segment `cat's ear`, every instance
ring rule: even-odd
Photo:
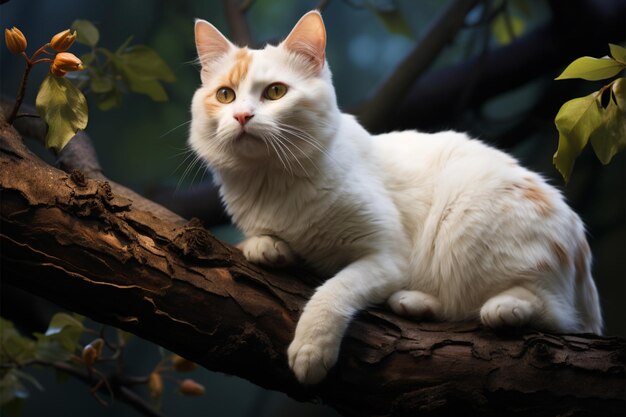
[[[324,66],[325,60],[326,32],[321,15],[318,11],[314,10],[307,13],[301,18],[281,45],[288,50],[303,55],[310,61],[313,66],[314,71],[318,74]]]
[[[207,21],[198,18],[195,22],[195,41],[198,55],[204,71],[207,66],[229,52],[232,48],[236,48],[220,31]]]

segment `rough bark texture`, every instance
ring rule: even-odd
[[[288,368],[285,353],[300,312],[317,279],[301,271],[269,272],[248,263],[237,250],[220,242],[194,221],[182,224],[155,216],[124,196],[113,191],[106,181],[86,178],[79,170],[67,174],[40,161],[23,146],[18,133],[6,125],[0,127],[0,163],[2,282],[30,291],[92,318],[135,333],[214,370],[244,377],[261,386],[285,392],[298,399],[320,399],[348,416],[454,415],[611,416],[623,415],[625,403],[624,339],[585,335],[554,335],[535,332],[496,334],[476,323],[414,323],[374,308],[360,314],[348,330],[338,364],[320,386],[304,388],[297,383]]]

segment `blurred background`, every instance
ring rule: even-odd
[[[103,112],[91,101],[87,131],[94,143],[106,176],[171,207],[186,217],[204,217],[186,202],[215,196],[210,193],[210,176],[200,164],[191,167],[186,145],[190,100],[199,83],[193,34],[193,18],[207,19],[229,37],[242,39],[235,22],[225,11],[230,2],[244,19],[255,46],[276,42],[286,36],[300,16],[310,9],[322,7],[328,35],[327,56],[341,108],[356,115],[372,132],[412,128],[430,131],[445,129],[463,130],[511,153],[559,187],[587,225],[594,258],[594,276],[599,288],[608,334],[625,336],[626,174],[624,152],[617,155],[609,165],[603,166],[589,148],[577,160],[571,180],[566,186],[551,162],[559,139],[553,120],[563,102],[599,89],[604,83],[578,80],[553,81],[568,63],[583,55],[599,57],[609,54],[608,43],[623,45],[626,36],[624,0],[567,1],[529,0],[476,1],[462,19],[459,30],[451,32],[444,48],[427,62],[423,71],[412,73],[401,98],[391,103],[371,100],[386,80],[403,78],[395,71],[427,33],[452,0],[344,0],[318,1],[263,0],[234,2],[183,0],[147,1],[12,0],[0,5],[1,28],[16,26],[29,38],[29,47],[43,44],[78,18],[92,21],[100,31],[100,45],[115,51],[131,34],[133,44],[144,44],[154,49],[172,69],[177,81],[164,85],[169,99],[158,103],[143,95],[125,94],[120,106]],[[321,405],[300,404],[279,393],[267,391],[238,378],[197,369],[192,377],[206,386],[207,394],[199,398],[183,397],[169,384],[161,403],[163,414],[173,416],[334,416],[335,412]],[[22,411],[23,416],[109,415],[134,416],[138,413],[118,401],[106,408],[91,398],[85,385],[72,379],[59,384],[52,371],[41,369],[34,374],[46,391],[33,390]],[[160,356],[157,346],[135,339],[129,346],[126,358],[129,373],[148,374]],[[23,62],[2,47],[0,57],[1,95],[14,98],[23,69]],[[233,227],[204,219],[220,237],[234,243],[239,235]],[[48,69],[34,68],[25,102],[34,105],[36,87]],[[23,299],[2,297],[2,315],[12,317],[11,307]],[[77,55],[89,52],[85,46],[72,47]],[[48,306],[40,310],[48,318],[56,307]],[[35,140],[31,147],[47,154]]]

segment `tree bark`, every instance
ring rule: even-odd
[[[343,344],[339,362],[322,384],[312,387],[299,386],[287,366],[286,352],[301,309],[319,280],[302,270],[268,271],[247,262],[238,250],[217,240],[194,220],[183,224],[143,211],[140,196],[126,197],[123,189],[113,192],[107,180],[86,178],[79,170],[68,174],[39,161],[22,143],[18,133],[6,124],[0,126],[0,230],[2,282],[32,292],[94,319],[130,331],[197,362],[211,370],[237,375],[263,387],[281,391],[301,400],[319,399],[348,416],[397,416],[410,415],[613,416],[624,415],[625,345],[624,339],[586,335],[558,335],[533,332],[495,333],[475,323],[414,323],[375,307],[360,314],[350,327]]]

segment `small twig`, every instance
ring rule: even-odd
[[[22,103],[24,98],[27,84],[28,77],[33,66],[33,64],[27,59],[26,63],[26,67],[24,72],[22,78],[15,103],[13,108],[7,120],[8,124],[13,124],[13,123],[17,116],[17,114]]]

